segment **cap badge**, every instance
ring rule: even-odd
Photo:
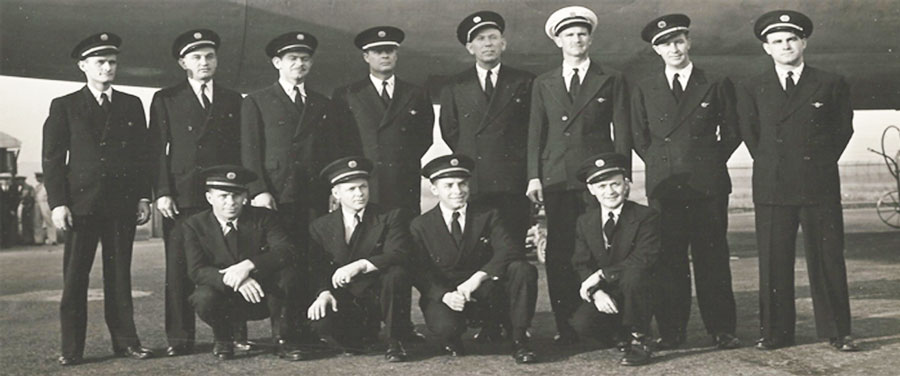
[[[482,18],[479,16],[475,16],[472,21],[476,23],[481,22]]]
[[[605,161],[603,159],[599,159],[594,162],[595,166],[599,168],[604,166],[605,165]]]
[[[384,38],[386,36],[386,32],[382,30],[379,30],[377,34],[379,38]]]
[[[202,33],[199,32],[195,32],[193,35],[194,38],[198,40],[202,38]]]
[[[783,22],[787,22],[790,21],[790,16],[786,14],[782,14],[779,19]]]
[[[700,105],[702,108],[706,108],[709,107],[710,103],[708,102],[704,102],[700,103]]]
[[[459,163],[458,159],[454,158],[450,160],[450,165],[453,166],[458,166],[459,164]]]
[[[304,40],[305,38],[305,36],[301,33],[302,34],[297,34],[296,38],[299,40]]]
[[[662,20],[658,22],[657,25],[658,28],[664,28],[668,25],[667,24],[664,20]]]
[[[819,102],[816,102],[812,103],[812,106],[816,108],[819,108],[823,106],[823,103]]]
[[[109,35],[105,34],[106,33],[100,35],[100,39],[103,41],[107,41],[109,37],[107,36]]]
[[[351,168],[356,168],[358,164],[357,163],[355,160],[352,160],[348,162],[348,167]]]
[[[236,173],[234,172],[229,172],[226,174],[226,178],[230,180],[232,180],[236,179]]]

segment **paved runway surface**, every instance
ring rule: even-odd
[[[541,364],[517,367],[509,355],[509,344],[477,346],[469,340],[466,344],[471,355],[458,359],[443,357],[434,344],[408,348],[412,361],[400,364],[386,364],[380,352],[350,357],[328,354],[317,360],[295,363],[283,362],[264,349],[245,354],[232,361],[218,363],[210,354],[212,336],[208,327],[198,320],[198,349],[194,355],[141,361],[113,357],[103,318],[101,266],[98,253],[91,280],[92,293],[85,356],[89,363],[64,369],[56,364],[59,345],[58,301],[61,287],[62,247],[50,246],[20,248],[0,251],[0,375],[58,374],[95,375],[264,374],[268,375],[327,374],[403,375],[444,374],[548,374],[567,375],[596,374],[735,375],[900,375],[900,231],[888,228],[878,220],[873,209],[845,210],[848,270],[854,333],[864,351],[852,354],[836,353],[815,336],[805,263],[801,252],[796,262],[797,346],[761,353],[750,346],[758,335],[757,302],[758,276],[752,213],[734,214],[730,216],[733,282],[738,308],[738,335],[746,345],[739,350],[716,351],[705,333],[694,303],[686,345],[680,349],[655,353],[653,364],[637,368],[624,368],[616,365],[621,355],[613,349],[599,350],[592,342],[562,348],[552,345],[553,326],[542,269],[537,314],[532,332],[534,346],[543,360]],[[132,269],[136,325],[143,344],[161,352],[166,346],[163,324],[163,296],[164,266],[162,241],[156,239],[136,242]],[[255,322],[250,324],[250,337],[261,342],[268,342],[269,328],[268,322]],[[413,319],[420,331],[425,332],[421,313],[414,304]]]

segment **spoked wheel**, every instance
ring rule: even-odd
[[[886,193],[877,201],[876,208],[879,218],[886,224],[894,228],[900,228],[900,193],[896,191]]]

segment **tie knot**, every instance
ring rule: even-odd
[[[459,219],[460,215],[461,214],[457,211],[454,211],[452,214],[452,219],[455,221]]]
[[[389,82],[385,80],[383,82],[382,80],[382,85],[384,88],[388,88],[387,87],[389,83]]]
[[[573,68],[574,75],[575,74],[577,75],[579,71],[579,68]]]
[[[613,212],[609,212],[608,215],[608,217],[609,219],[614,221],[615,219],[615,214]]]
[[[108,101],[108,97],[106,93],[101,93],[100,97],[101,101],[106,102]]]
[[[678,80],[677,79],[681,76],[680,75],[679,73],[675,73],[674,75],[674,79]]]
[[[490,70],[488,70],[486,74],[488,76],[486,77],[491,77],[493,72]]]
[[[359,213],[355,213],[357,214],[354,214],[354,218],[357,224],[361,223],[361,217]]]
[[[200,88],[201,90],[201,92],[205,92],[207,88],[207,84],[206,83],[202,83]]]
[[[232,230],[236,229],[234,222],[230,221],[226,223],[226,225],[228,228],[228,229]]]
[[[792,71],[788,71],[787,74],[788,77],[792,77],[793,76],[793,72]]]

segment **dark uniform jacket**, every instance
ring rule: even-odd
[[[154,154],[156,162],[154,192],[156,198],[167,195],[175,199],[179,208],[204,207],[208,205],[204,195],[204,184],[205,180],[200,171],[208,167],[224,164],[241,164],[240,151],[240,109],[242,97],[239,93],[214,83],[211,108],[209,114],[202,106],[189,83],[185,81],[177,85],[163,89],[155,93],[150,110],[150,135],[153,140]]]
[[[527,161],[527,179],[540,178],[544,190],[558,191],[584,189],[584,182],[577,179],[576,172],[584,160],[598,153],[616,151],[628,156],[630,165],[631,141],[628,107],[627,84],[619,73],[592,62],[586,73],[574,102],[570,101],[560,66],[537,77],[533,84],[528,136]],[[615,124],[614,131],[610,131],[610,122]]]
[[[81,90],[53,100],[43,130],[43,169],[50,208],[66,205],[74,215],[103,214],[134,215],[139,199],[150,198],[151,166],[150,146],[143,106],[139,98],[114,89],[110,102],[110,112],[108,117],[98,104],[90,90],[86,86]]]
[[[739,91],[739,111],[741,135],[754,159],[753,176],[753,198],[755,203],[771,205],[804,205],[840,202],[840,186],[837,162],[846,147],[853,132],[852,123],[853,114],[849,98],[849,86],[843,77],[806,65],[792,95],[788,97],[783,90],[774,68],[770,68],[761,74],[749,79]]]
[[[238,237],[238,251],[233,251],[228,248],[222,228],[211,209],[193,215],[184,222],[185,251],[189,276],[195,284],[213,287],[223,292],[232,289],[223,283],[220,270],[248,259],[256,266],[250,277],[258,280],[267,278],[273,273],[289,265],[293,260],[295,249],[273,211],[263,208],[258,208],[245,205],[237,221]]]
[[[401,209],[386,210],[375,204],[368,204],[365,210],[361,222],[354,231],[349,246],[345,241],[345,232],[343,220],[343,211],[339,209],[317,219],[310,224],[311,246],[310,253],[312,278],[316,292],[332,290],[331,277],[338,268],[364,258],[380,270],[393,266],[408,266],[411,255],[411,240],[407,226],[408,216],[403,214]],[[373,272],[369,274],[356,276],[348,289],[361,292],[378,280]]]
[[[632,95],[632,125],[634,149],[646,164],[646,190],[648,197],[667,199],[689,199],[705,197],[716,194],[727,194],[731,192],[731,183],[726,163],[740,142],[736,113],[734,86],[728,78],[713,75],[694,67],[680,102],[676,102],[665,74],[661,72],[638,83]]]
[[[244,166],[258,174],[259,179],[248,185],[251,198],[262,192],[270,192],[278,203],[314,203],[323,206],[327,203],[326,190],[318,176],[320,169],[335,158],[337,144],[333,138],[336,132],[330,131],[327,111],[329,101],[326,97],[307,88],[307,96],[303,113],[299,113],[294,103],[278,82],[268,87],[250,94],[244,98],[241,110],[241,156]]]
[[[631,201],[625,201],[616,225],[616,229],[613,237],[611,250],[607,250],[602,229],[606,219],[602,219],[602,209],[599,205],[590,209],[577,220],[575,249],[572,259],[573,266],[582,281],[601,268],[606,280],[613,283],[621,279],[623,271],[630,269],[639,269],[648,272],[656,261],[661,248],[660,236],[659,215],[655,210]]]
[[[469,183],[472,194],[510,192],[522,195],[526,187],[526,158],[529,110],[531,97],[531,85],[535,75],[501,64],[491,101],[485,97],[475,66],[454,76],[442,92],[440,123],[443,139],[454,152],[472,157],[477,162]]]
[[[469,203],[466,212],[462,246],[458,248],[444,219],[439,205],[413,220],[410,226],[417,253],[415,259],[417,263],[412,272],[415,276],[416,285],[423,297],[440,302],[445,293],[456,289],[456,286],[480,270],[495,278],[503,277],[509,264],[513,261],[524,260],[524,250],[511,239],[502,223],[497,210],[482,208]]]
[[[371,201],[388,207],[401,207],[419,213],[420,185],[419,170],[422,156],[431,144],[434,121],[434,112],[431,101],[424,89],[395,77],[394,91],[389,106],[386,110],[380,97],[380,88],[376,89],[369,78],[335,90],[333,97],[334,113],[340,116],[341,129],[357,129],[359,138],[357,142],[345,141],[352,145],[361,145],[363,155],[376,163],[369,182]]]

